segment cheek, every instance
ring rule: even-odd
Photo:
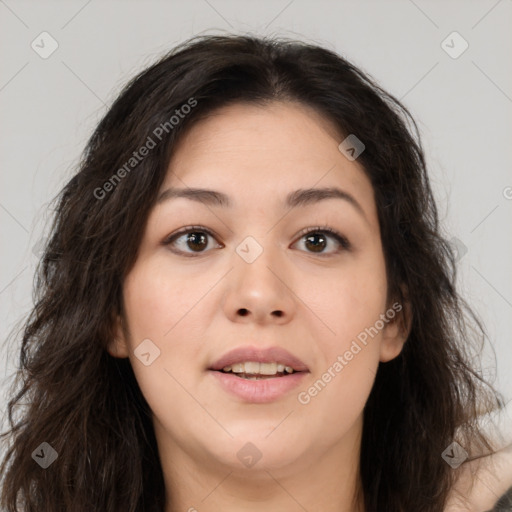
[[[128,343],[131,362],[140,387],[149,403],[151,398],[158,401],[159,393],[163,392],[164,397],[177,382],[172,379],[171,374],[180,382],[189,380],[185,362],[196,361],[201,345],[189,340],[202,339],[201,332],[200,309],[196,307],[210,285],[208,279],[200,280],[202,286],[195,286],[188,277],[173,271],[156,262],[150,264],[141,261],[125,279],[123,292],[125,312],[128,319],[129,335]],[[136,356],[144,339],[149,348],[151,364],[147,366]]]
[[[300,390],[297,400],[297,418],[303,418],[304,423],[308,425],[308,431],[312,437],[311,442],[320,443],[327,449],[349,432],[361,417],[373,385],[374,379],[373,361],[370,352],[365,353],[361,352],[353,360],[342,366],[342,371],[336,371],[335,365],[330,365],[311,382],[310,386]],[[318,431],[322,432],[322,436],[315,441]],[[292,435],[292,431],[287,434]]]
[[[375,286],[375,281],[370,279],[364,284],[362,278],[358,281],[351,277],[340,281],[338,286],[331,287],[331,292],[322,295],[331,299],[331,303],[326,300],[324,314],[325,322],[335,332],[318,337],[318,359],[312,376],[308,383],[299,390],[296,399],[300,413],[310,427],[309,432],[323,431],[323,442],[326,448],[333,439],[338,439],[352,427],[361,415],[373,385],[379,361],[382,331],[375,327],[385,307],[385,287]],[[350,291],[342,286],[350,284],[355,285]]]
[[[165,346],[185,324],[190,328],[188,317],[211,286],[207,277],[201,279],[173,269],[168,263],[162,262],[155,258],[153,262],[145,264],[143,262],[127,276],[124,286],[124,295],[126,314],[130,321],[130,327],[132,338],[152,336]]]
[[[317,424],[333,425],[333,435],[348,428],[362,412],[372,387],[379,362],[382,327],[381,315],[386,313],[387,283],[383,256],[376,250],[373,255],[365,259],[356,260],[342,268],[336,276],[324,281],[315,280],[316,286],[309,291],[306,285],[303,289],[303,297],[309,297],[305,301],[317,315],[328,328],[322,330],[322,334],[317,336],[318,361],[309,385],[302,388],[297,401]]]
[[[129,322],[129,339],[130,361],[139,387],[151,410],[156,421],[167,428],[172,425],[172,429],[175,435],[187,440],[187,426],[175,421],[177,412],[184,417],[201,415],[201,411],[188,393],[197,394],[189,368],[191,363],[199,359],[201,344],[192,342],[194,339],[201,340],[201,336],[192,332],[201,328],[199,308],[195,307],[211,285],[206,278],[192,284],[190,278],[167,268],[157,262],[148,263],[140,262],[125,279],[123,290],[126,316]],[[135,353],[142,340],[150,339],[154,346],[149,351],[155,350],[157,355],[149,365],[144,365]]]
[[[383,257],[378,251],[365,258],[347,259],[346,264],[340,265],[339,269],[331,273],[327,273],[323,276],[315,275],[296,281],[301,284],[298,294],[316,317],[323,336],[319,334],[318,339],[322,339],[323,350],[329,357],[347,349],[352,339],[356,338],[360,333],[373,326],[386,309],[387,282]]]

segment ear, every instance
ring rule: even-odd
[[[410,305],[408,301],[404,299],[403,302],[395,301],[388,309],[385,315],[387,320],[383,329],[380,353],[380,362],[387,362],[397,357],[401,352],[410,332],[412,324],[412,313]]]
[[[116,314],[113,320],[112,329],[112,336],[107,346],[107,351],[111,356],[119,358],[127,358],[129,354],[127,339],[127,333],[124,324],[122,316],[120,314]]]

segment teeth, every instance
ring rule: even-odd
[[[254,375],[275,375],[278,373],[288,373],[290,374],[294,372],[293,368],[277,362],[265,363],[254,362],[248,361],[250,362],[237,363],[224,367],[223,370],[225,372],[242,373]]]
[[[260,363],[256,362],[248,362],[244,363],[244,373],[249,374],[259,374],[260,372]]]
[[[275,375],[277,372],[277,363],[273,362],[274,363],[259,363],[259,370],[257,373],[264,375]]]

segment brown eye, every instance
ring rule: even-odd
[[[181,254],[192,256],[207,252],[209,238],[215,238],[213,234],[207,229],[199,227],[188,227],[170,236],[163,242],[163,245],[170,246],[172,247],[171,251]]]
[[[305,239],[305,243],[307,248],[312,250],[314,252],[322,252],[325,248],[327,244],[326,237],[321,233],[314,233],[308,235]]]
[[[185,242],[190,249],[194,250],[204,250],[208,243],[207,236],[209,236],[201,232],[193,232],[188,234],[187,238]]]
[[[304,240],[304,244],[307,250],[307,252],[319,254],[321,256],[331,256],[345,250],[350,250],[351,245],[347,238],[328,226],[323,227],[307,228],[302,232],[300,241]],[[324,250],[332,245],[331,240],[335,241],[333,250],[328,251]]]

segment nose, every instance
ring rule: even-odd
[[[255,260],[250,263],[236,254],[234,258],[234,269],[229,273],[227,290],[224,305],[226,316],[234,322],[241,322],[263,324],[269,323],[284,324],[290,322],[295,315],[297,299],[293,292],[293,286],[291,274],[285,267],[284,259],[278,254],[279,248],[262,248],[264,249]]]

